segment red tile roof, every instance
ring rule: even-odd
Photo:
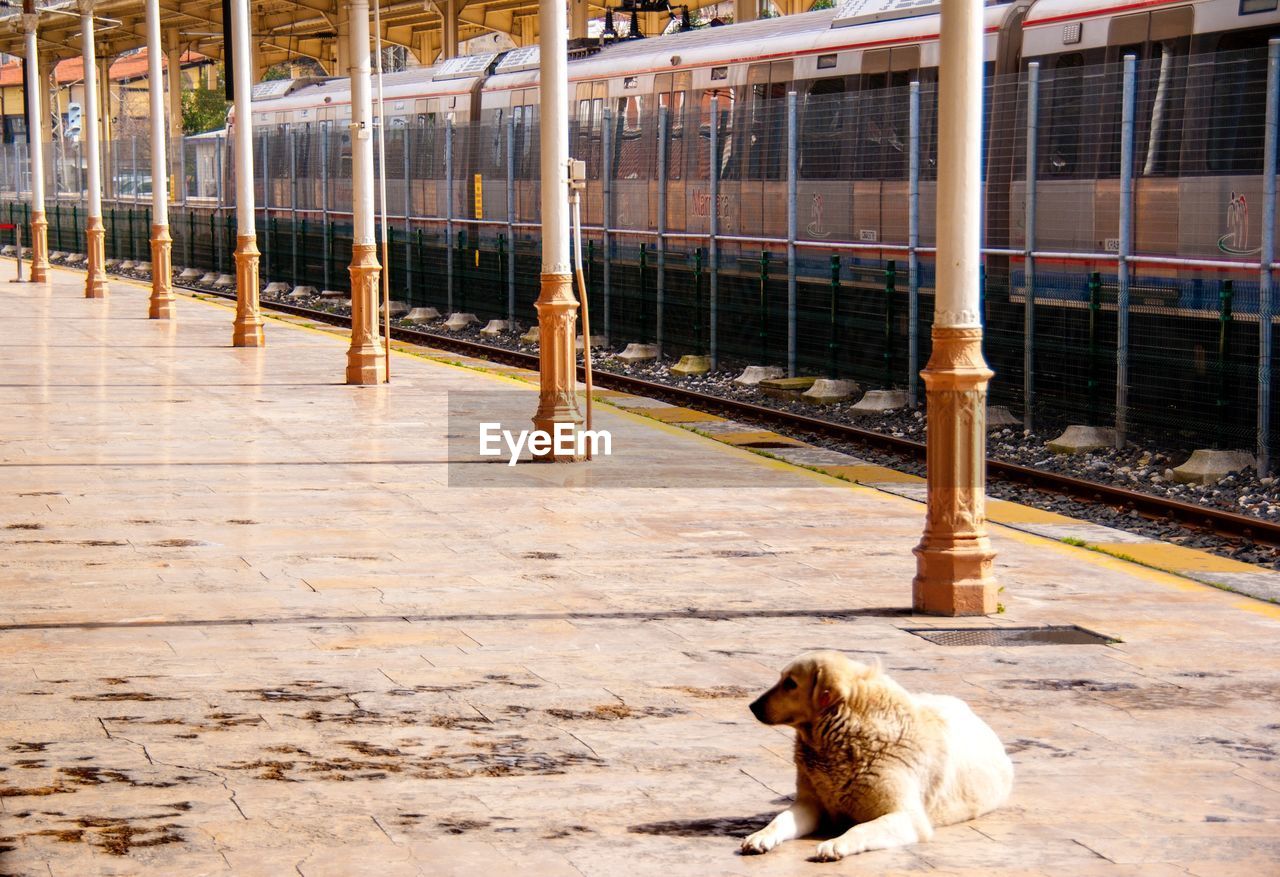
[[[147,73],[148,59],[147,49],[125,57],[118,58],[111,64],[110,75],[112,81],[131,80],[145,77]],[[81,81],[84,73],[82,57],[77,56],[60,62],[55,68],[56,80],[61,86]],[[17,59],[0,66],[0,87],[21,85],[23,60]],[[207,60],[205,56],[187,49],[182,56],[182,64],[185,66]]]

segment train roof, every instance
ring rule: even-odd
[[[938,37],[940,20],[936,4],[926,8],[935,11],[886,20],[849,21],[849,11],[845,7],[719,27],[713,27],[608,45],[596,54],[571,60],[568,66],[569,78],[577,81],[766,60],[816,52],[917,42]],[[501,62],[490,82],[495,89],[534,85],[537,80],[537,68],[505,73]],[[987,30],[998,27],[1011,3],[991,4],[983,11]],[[536,53],[521,59],[531,65]]]
[[[594,54],[570,59],[568,71],[571,80],[577,81],[781,59],[812,53],[913,43],[937,38],[940,22],[937,0],[846,0],[840,7],[795,15],[673,33],[639,40],[624,40],[609,44]],[[467,93],[495,58],[491,55],[478,59],[458,58],[427,68],[415,68],[384,75],[384,88],[386,100]],[[287,111],[328,105],[345,106],[349,100],[349,80],[344,76],[296,87],[282,95],[254,102],[255,112]],[[494,90],[536,86],[538,78],[539,47],[531,46],[505,53],[485,85]],[[1011,3],[993,3],[983,11],[987,31],[997,29]],[[1078,5],[1080,0],[1059,0]]]
[[[1030,9],[1024,21],[1024,26],[1032,26],[1056,23],[1067,19],[1084,18],[1121,13],[1146,11],[1163,6],[1191,6],[1196,0],[1036,0]]]

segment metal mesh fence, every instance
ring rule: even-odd
[[[992,400],[1022,413],[1028,425],[1049,429],[1067,422],[1116,423],[1133,434],[1272,451],[1269,336],[1270,253],[1260,250],[1274,179],[1264,174],[1269,81],[1274,116],[1276,64],[1259,48],[1190,57],[1169,42],[1140,61],[1088,66],[1071,53],[1017,75],[989,78],[984,90],[982,300]],[[778,363],[797,373],[853,378],[867,387],[900,387],[922,399],[916,375],[929,357],[936,225],[937,91],[933,78],[897,72],[790,83],[757,71],[742,85],[578,101],[570,108],[570,153],[586,163],[583,256],[595,331],[613,343],[658,342],[665,356],[710,352],[720,363]],[[435,114],[385,132],[385,175],[392,295],[407,302],[531,324],[540,268],[539,132],[536,106],[514,106],[483,122],[456,125]],[[312,123],[255,131],[255,199],[265,279],[324,289],[347,289],[350,251],[351,145],[347,129]],[[175,264],[231,274],[234,243],[231,146],[224,131],[171,141],[168,146]],[[151,181],[148,140],[131,138],[104,144],[105,217],[111,258],[146,259]],[[85,164],[79,143],[45,145],[51,250],[82,250]],[[0,147],[0,198],[21,202],[31,186],[25,144]]]

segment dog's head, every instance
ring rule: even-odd
[[[757,719],[766,724],[798,726],[812,722],[824,711],[848,699],[856,682],[876,673],[877,669],[851,660],[841,653],[832,651],[820,651],[806,654],[796,659],[783,670],[779,682],[752,703],[750,709]]]

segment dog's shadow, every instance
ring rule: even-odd
[[[767,825],[777,813],[769,812],[747,817],[731,816],[681,820],[673,820],[633,825],[627,829],[631,833],[677,837],[724,837],[743,838]]]
[[[628,832],[632,833],[684,838],[717,837],[741,839],[765,827],[777,815],[775,811],[747,817],[732,816],[655,822],[628,826]],[[843,829],[823,823],[817,831],[805,838],[811,841],[821,841],[838,835]],[[778,803],[789,803],[791,799],[782,799]],[[820,861],[813,857],[810,861]]]

